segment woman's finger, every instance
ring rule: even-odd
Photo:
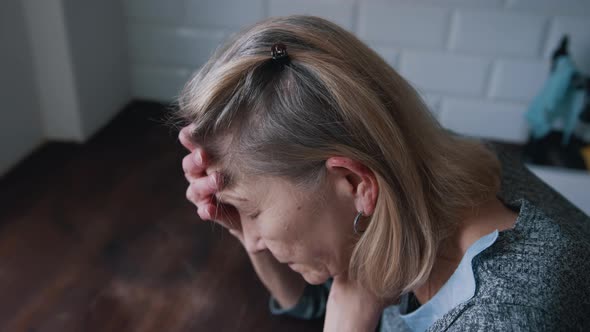
[[[189,124],[191,125],[186,126],[180,130],[178,138],[181,144],[190,151],[192,152],[196,147],[196,145],[192,142],[190,133],[194,130],[195,126],[194,124]]]
[[[184,173],[192,176],[197,177],[205,175],[205,171],[207,166],[206,164],[205,155],[201,148],[197,147],[192,153],[185,156],[182,161],[182,166]]]
[[[213,173],[213,174],[203,177],[194,178],[191,182],[189,186],[189,190],[191,193],[191,195],[195,201],[200,201],[204,199],[208,198],[214,194],[218,191],[218,173]]]
[[[205,221],[206,220],[213,220],[214,212],[213,213],[214,206],[211,204],[202,204],[197,206],[197,212],[200,218]]]
[[[197,213],[202,220],[210,220],[215,222],[227,229],[230,230],[241,233],[241,229],[242,229],[238,212],[232,206],[228,206],[224,204],[218,204],[214,199],[212,195],[210,197],[197,201],[190,199],[197,208]]]
[[[235,228],[229,223],[223,210],[210,198],[199,201],[195,205],[197,206],[198,212],[199,217],[203,220],[210,220],[215,222],[227,229]]]
[[[208,160],[203,148],[197,146],[194,151],[190,154],[193,160],[194,170],[192,171],[201,173],[206,169]]]
[[[186,192],[186,198],[197,207],[197,213],[202,220],[211,220],[214,215],[213,211],[215,207],[212,203],[211,197],[198,200],[194,198],[194,194],[189,185]]]
[[[192,174],[192,172],[196,166],[194,163],[194,159],[192,155],[193,154],[189,154],[185,156],[182,161],[182,167],[185,174]]]

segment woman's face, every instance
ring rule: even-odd
[[[354,199],[354,191],[347,177],[336,172],[328,172],[326,183],[315,191],[304,190],[283,179],[271,177],[260,177],[251,179],[245,183],[240,183],[230,190],[222,190],[215,195],[222,202],[234,206],[240,214],[246,249],[251,252],[268,249],[280,262],[288,264],[295,271],[301,274],[308,283],[317,284],[325,282],[328,278],[339,275],[347,270],[354,242],[353,221],[357,212]]]

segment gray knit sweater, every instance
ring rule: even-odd
[[[486,142],[489,148],[496,152],[502,164],[502,184],[498,198],[518,214],[515,228],[501,231],[493,244],[473,258],[472,263],[476,285],[474,297],[456,306],[434,322],[426,331],[590,331],[590,218],[528,170],[521,162],[517,155],[498,145]],[[410,292],[402,300],[402,305],[391,306],[385,309],[380,322],[380,331],[406,331],[410,330],[399,313],[406,314],[414,309],[410,303],[417,303]],[[302,312],[302,307],[308,307],[308,317],[317,316],[324,310],[327,291],[318,286],[306,289],[309,299],[304,297],[296,310],[272,310],[279,315]]]
[[[528,170],[516,155],[497,145],[488,142],[489,147],[496,152],[502,164],[502,186],[498,197],[508,206],[519,214],[514,228],[500,232],[497,241],[472,260],[476,287],[475,295],[469,300],[455,307],[431,325],[427,331],[590,331],[590,218]],[[381,319],[381,331],[404,331],[408,328],[398,314],[413,308],[393,306],[386,309]]]

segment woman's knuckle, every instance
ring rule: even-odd
[[[197,185],[197,183],[193,183],[190,185],[193,196],[195,200],[200,201],[204,199],[206,197],[203,192]]]
[[[199,206],[198,211],[200,218],[204,220],[209,220],[210,218],[210,216],[207,208],[202,206]]]
[[[190,183],[192,183],[194,179],[193,176],[192,176],[188,173],[185,172],[184,175],[185,179]]]
[[[184,157],[182,161],[182,167],[185,173],[190,173],[192,166],[191,164],[194,164],[190,154]]]

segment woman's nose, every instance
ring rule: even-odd
[[[242,225],[246,250],[251,253],[255,253],[267,249],[264,242],[263,238],[261,236],[259,231],[255,225],[251,225],[255,222],[247,222]]]

